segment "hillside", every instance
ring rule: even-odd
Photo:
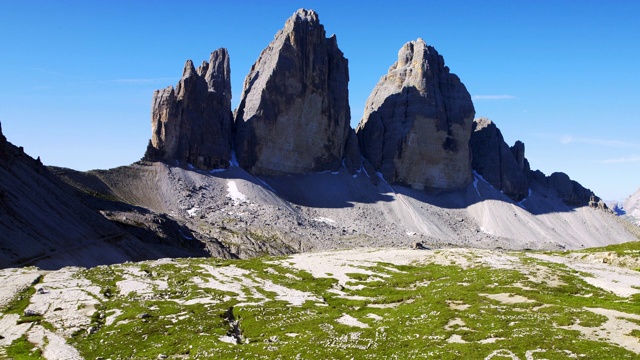
[[[71,267],[51,272],[30,268],[0,270],[0,303],[0,355],[32,359],[133,358],[138,359],[259,358],[268,359],[321,358],[393,359],[398,358],[484,359],[499,358],[524,359],[636,359],[640,354],[640,263],[638,242],[585,251],[547,253],[465,249],[415,250],[381,248],[301,254],[285,257],[244,260],[198,259],[170,259],[97,267],[90,269]]]
[[[631,195],[624,201],[623,208],[625,212],[625,217],[629,219],[633,223],[640,226],[640,188],[635,193]]]
[[[146,217],[149,224],[160,220],[165,224],[132,231],[132,226],[110,221],[89,205],[100,200],[89,194],[79,192],[62,181],[39,161],[26,155],[22,149],[5,140],[0,127],[0,136],[4,141],[0,142],[0,268],[24,266],[34,264],[47,269],[59,268],[66,265],[91,266],[137,260],[160,258],[170,256],[204,256],[207,252],[194,244],[183,244],[172,236],[180,227],[177,223],[163,215],[151,216],[147,210],[124,204],[110,203],[111,207],[125,210],[130,214],[139,214],[140,219]],[[161,232],[172,232],[171,238],[161,237]]]
[[[600,246],[637,239],[609,212],[587,207],[573,208],[566,205],[543,186],[532,186],[530,196],[517,204],[477,176],[474,182],[461,191],[431,194],[398,185],[389,185],[375,174],[376,186],[365,170],[351,176],[344,168],[340,171],[302,175],[272,176],[253,176],[235,165],[214,173],[159,163],[138,163],[127,167],[86,173],[64,171],[64,178],[87,192],[148,208],[155,213],[165,213],[185,223],[192,234],[212,249],[216,246],[224,250],[217,251],[241,258],[264,254],[278,254],[329,249],[377,246],[411,247],[418,242],[429,247],[455,246],[515,249],[571,249]]]

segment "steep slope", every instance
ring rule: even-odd
[[[137,231],[135,236],[130,233],[131,226],[118,226],[87,206],[82,196],[50,172],[39,160],[35,160],[24,153],[22,149],[7,142],[0,130],[0,268],[34,264],[44,268],[56,268],[67,265],[91,266],[135,260],[150,259],[171,256],[202,256],[207,254],[201,247],[183,246],[178,243],[158,241],[156,234],[149,230],[133,226]],[[129,209],[128,214],[135,214],[134,210]],[[138,214],[144,220],[144,215]],[[145,217],[149,222],[151,217]]]
[[[631,195],[626,199],[625,199],[623,207],[626,215],[632,222],[639,226],[640,226],[640,188],[635,193]]]
[[[417,242],[429,247],[453,246],[519,249],[552,249],[588,247],[635,240],[635,236],[631,234],[608,212],[587,207],[571,208],[544,184],[533,181],[530,194],[517,204],[476,174],[473,183],[460,190],[437,194],[431,194],[400,185],[390,185],[377,175],[368,175],[364,169],[352,176],[345,168],[335,172],[257,177],[234,165],[223,171],[208,172],[156,163],[141,162],[127,167],[66,176],[68,181],[84,187],[84,191],[145,207],[156,213],[165,213],[185,224],[193,236],[205,244],[215,244],[233,257],[248,257],[267,253],[277,254],[328,249],[379,246],[411,247]],[[370,176],[379,181],[375,186]]]

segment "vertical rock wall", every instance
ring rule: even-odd
[[[201,169],[227,168],[231,157],[231,143],[232,125],[230,71],[229,57],[226,49],[218,49],[211,54],[209,63],[205,62],[196,69],[190,59],[186,62],[182,77],[174,90],[171,86],[154,93],[152,105],[152,136],[145,156],[146,160],[177,160],[189,163]]]
[[[471,180],[471,158],[468,144],[475,112],[471,98],[464,85],[457,76],[449,72],[442,58],[433,47],[428,46],[422,39],[405,44],[398,53],[398,60],[380,80],[368,99],[365,108],[365,113],[356,130],[361,150],[365,158],[390,182],[409,185],[418,189],[449,190],[465,187]]]
[[[257,174],[304,173],[338,169],[341,164],[350,128],[350,112],[348,98],[348,63],[337,45],[336,37],[325,38],[325,31],[314,11],[301,9],[286,21],[285,27],[276,34],[275,38],[262,53],[245,79],[243,93],[235,119],[236,127],[235,148],[239,164],[248,171]]]
[[[473,158],[472,165],[473,169],[495,188],[501,191],[515,201],[520,201],[528,195],[529,183],[527,177],[529,170],[529,166],[524,154],[524,144],[518,140],[511,149],[505,142],[501,132],[491,120],[484,118],[479,118],[474,121],[470,144]]]

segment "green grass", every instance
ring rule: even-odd
[[[636,258],[640,258],[640,241],[634,241],[618,244],[610,245],[603,247],[595,248],[591,248],[578,251],[578,252],[583,253],[608,252],[616,253],[619,256],[632,256]]]
[[[27,307],[29,305],[31,296],[36,293],[35,285],[41,281],[41,277],[38,277],[31,286],[26,288],[17,294],[15,298],[8,304],[4,310],[4,313],[11,314],[17,314],[23,316],[24,311]]]
[[[524,267],[543,267],[563,284],[558,286],[535,282],[522,272],[478,266],[465,269],[455,265],[397,265],[382,263],[367,268],[367,274],[356,270],[347,274],[350,280],[341,291],[360,300],[346,299],[332,292],[339,284],[334,278],[315,278],[310,273],[285,266],[286,258],[269,257],[246,260],[178,259],[170,263],[156,264],[149,262],[98,267],[80,271],[79,276],[89,279],[103,290],[100,303],[91,319],[92,332],[81,329],[69,341],[86,359],[156,359],[160,354],[193,359],[313,359],[422,359],[483,359],[498,350],[508,351],[521,359],[526,359],[528,351],[539,350],[533,358],[568,359],[572,353],[582,359],[636,359],[639,355],[603,341],[586,340],[578,331],[561,328],[571,326],[602,327],[607,319],[584,308],[604,308],[640,315],[640,297],[621,298],[586,283],[578,273],[564,266],[520,256]],[[231,265],[241,270],[236,283],[267,282],[312,294],[323,301],[322,307],[315,301],[307,301],[298,307],[276,298],[276,293],[262,289],[243,289],[246,299],[241,299],[233,292],[197,286],[194,277],[204,282],[221,280],[208,273],[205,268],[217,269]],[[120,294],[117,282],[126,279],[129,268],[139,269],[141,280],[166,282],[167,289],[154,288],[152,295]],[[246,342],[238,345],[222,342],[219,338],[238,333]],[[499,294],[510,299],[524,298],[526,302],[507,304],[488,297]],[[366,327],[348,326],[337,321],[347,314]],[[17,342],[11,348],[24,354],[31,351],[28,344]],[[186,303],[192,299],[210,299],[212,303]],[[119,310],[114,322],[107,324],[106,318]],[[23,300],[15,300],[16,309],[22,307]],[[229,321],[231,315],[237,322],[236,329]],[[638,329],[629,335],[639,337]],[[449,342],[459,338],[466,343]],[[467,307],[458,310],[452,304]]]
[[[22,360],[38,360],[43,359],[41,355],[42,355],[41,350],[36,347],[31,343],[27,340],[25,336],[23,336],[15,340],[14,340],[10,346],[6,348],[6,352],[9,359]]]

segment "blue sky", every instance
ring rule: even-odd
[[[233,108],[237,106],[246,74],[261,52],[298,7],[316,9],[328,35],[337,34],[339,46],[349,60],[352,127],[360,120],[366,99],[381,76],[385,74],[403,43],[420,37],[438,50],[451,70],[459,76],[473,97],[477,115],[493,119],[510,145],[518,139],[526,143],[526,154],[533,168],[549,174],[560,170],[606,199],[622,199],[640,188],[640,85],[640,1],[404,1],[400,3],[363,1],[184,1],[0,1],[0,80],[0,123],[7,138],[33,156],[41,156],[44,163],[84,170],[125,165],[140,159],[150,136],[150,108],[153,91],[177,83],[186,59],[199,63],[218,47],[227,47],[231,58]]]

